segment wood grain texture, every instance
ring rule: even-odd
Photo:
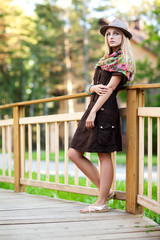
[[[21,177],[24,178],[25,176],[25,135],[24,137],[25,130],[25,126],[23,125],[20,126],[20,130],[21,142],[20,140],[21,144]]]
[[[12,165],[12,128],[11,130],[12,126],[8,126],[7,129],[8,130],[7,134],[7,138],[8,142],[7,140],[8,150],[8,167],[9,177],[11,177]]]
[[[152,199],[149,198],[149,197],[142,195],[138,195],[137,199],[138,203],[154,212],[158,214],[160,214],[160,204],[156,201]]]
[[[43,196],[37,196],[24,193],[15,193],[11,191],[0,189],[0,208],[1,212],[0,217],[0,236],[1,240],[25,240],[29,239],[40,240],[44,239],[51,240],[55,239],[62,240],[62,239],[69,240],[79,240],[86,239],[84,240],[111,239],[142,239],[148,240],[153,239],[159,239],[160,233],[160,226],[151,220],[145,217],[142,218],[141,215],[135,215],[129,214],[124,211],[116,209],[110,209],[109,212],[103,213],[80,214],[79,209],[87,205],[83,203],[70,201],[51,198]]]
[[[2,164],[3,162],[2,167],[2,175],[5,176],[6,174],[6,128],[4,125],[2,128]]]
[[[154,117],[159,117],[160,115],[160,107],[138,107],[138,116]]]
[[[148,198],[151,199],[152,199],[152,118],[150,117],[148,117]]]
[[[55,124],[55,182],[58,183],[59,183],[59,124],[57,121]]]
[[[28,101],[14,103],[2,105],[1,104],[0,109],[4,109],[11,108],[18,106],[23,106],[35,104],[50,102],[54,102],[59,101],[73,99],[85,97],[91,97],[86,92],[82,92],[84,93],[81,93],[70,95],[61,96],[49,98],[44,99],[40,99],[36,100]],[[125,87],[120,91],[129,90],[142,89],[140,90],[149,89],[160,88],[160,83],[157,83],[153,84],[139,84],[126,87]]]
[[[139,194],[143,195],[144,193],[144,117],[140,117],[139,120]]]
[[[13,136],[14,146],[13,144],[14,150],[14,186],[15,192],[19,192],[21,190],[20,185],[20,176],[21,172],[20,155],[20,129],[19,122],[20,114],[18,106],[15,106],[13,109],[13,123],[14,127],[13,132]]]
[[[32,126],[30,123],[28,126],[28,147],[29,161],[29,179],[32,179]]]
[[[64,123],[64,144],[65,150],[64,148],[65,152],[65,158],[64,165],[65,163],[65,168],[64,172],[65,170],[64,176],[65,174],[65,184],[68,184],[68,155],[69,139],[69,124],[66,120]]]
[[[49,102],[53,102],[65,100],[80,98],[85,97],[90,97],[90,95],[88,95],[88,94],[84,92],[85,93],[80,93],[71,95],[67,95],[55,97],[43,99],[34,100],[30,101],[26,101],[20,102],[15,103],[7,104],[0,106],[0,109],[5,109],[19,106],[23,106],[36,104]]]
[[[40,124],[38,124],[40,123],[36,124],[36,132],[37,146],[37,180],[40,180],[40,159],[41,161],[40,156],[41,152],[39,151],[41,151],[40,140]]]
[[[52,115],[40,116],[29,117],[21,118],[19,122],[21,124],[32,124],[43,123],[47,123],[60,122],[69,121],[80,120],[83,114],[83,112],[77,112],[73,113],[57,114]]]
[[[138,91],[133,89],[134,90],[131,90],[127,91],[127,114],[126,145],[126,211],[132,213],[136,213],[134,214],[141,212],[141,209],[139,205],[138,207],[137,200],[138,191],[139,175],[139,127],[138,110],[139,100],[141,92]]]
[[[116,190],[116,152],[114,152],[111,154],[113,165],[113,169],[114,173],[112,185],[112,189],[115,190]]]
[[[79,179],[78,172],[79,170],[77,166],[75,164],[75,186],[78,186],[79,184]],[[74,133],[76,130],[78,125],[78,121],[76,119],[74,122]]]
[[[49,182],[49,125],[47,122],[45,125],[45,142],[46,156],[46,181]]]

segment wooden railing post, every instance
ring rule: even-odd
[[[14,106],[13,109],[13,138],[14,144],[13,142],[14,154],[14,191],[16,192],[25,191],[25,187],[21,186],[23,187],[20,186],[21,168],[21,163],[20,146],[21,146],[20,141],[20,128],[19,121],[20,117],[24,116],[25,115],[24,106]]]
[[[138,107],[144,105],[144,92],[138,89],[128,89],[127,92],[127,118],[126,145],[126,211],[132,213],[136,214],[142,212],[141,206],[137,204],[138,187],[139,179],[139,130],[138,111]]]

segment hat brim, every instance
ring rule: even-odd
[[[132,38],[132,34],[128,31],[122,28],[110,25],[103,25],[105,26],[101,27],[100,32],[103,36],[105,36],[106,30],[109,28],[113,27],[121,30],[126,36],[127,37],[130,39]]]

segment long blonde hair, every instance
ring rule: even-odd
[[[122,53],[127,63],[129,63],[129,61],[131,61],[133,65],[133,72],[132,79],[133,79],[135,74],[136,68],[135,61],[132,50],[130,42],[131,41],[127,38],[129,37],[126,37],[122,31],[118,29],[118,30],[122,36],[122,40],[121,47]],[[106,30],[105,37],[105,55],[109,56],[108,55],[111,53],[111,48],[108,43],[107,38],[107,32]]]

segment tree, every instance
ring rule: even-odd
[[[12,1],[8,0],[6,1],[2,1],[0,7],[0,28],[1,32],[0,39],[0,74],[1,96],[1,103],[3,104],[7,103],[20,101],[24,100],[25,92],[25,87],[28,76],[28,70],[26,69],[26,65],[29,58],[29,50],[27,46],[24,42],[31,42],[32,40],[31,34],[33,25],[31,19],[23,14],[23,12],[16,7],[11,5]],[[11,111],[9,109],[7,112]]]
[[[30,52],[32,63],[32,67],[31,71],[32,73],[32,77],[31,81],[34,86],[30,94],[31,99],[39,98],[48,97],[52,96],[52,92],[55,84],[60,83],[64,74],[64,45],[63,38],[64,40],[63,26],[64,22],[61,18],[62,12],[54,3],[56,1],[47,1],[43,4],[37,4],[35,11],[36,16],[35,19],[35,24],[34,39],[37,41],[33,44],[30,44]],[[32,106],[30,113],[33,116],[33,106]],[[45,114],[48,114],[48,109],[45,107]],[[52,110],[53,113],[53,107]]]

